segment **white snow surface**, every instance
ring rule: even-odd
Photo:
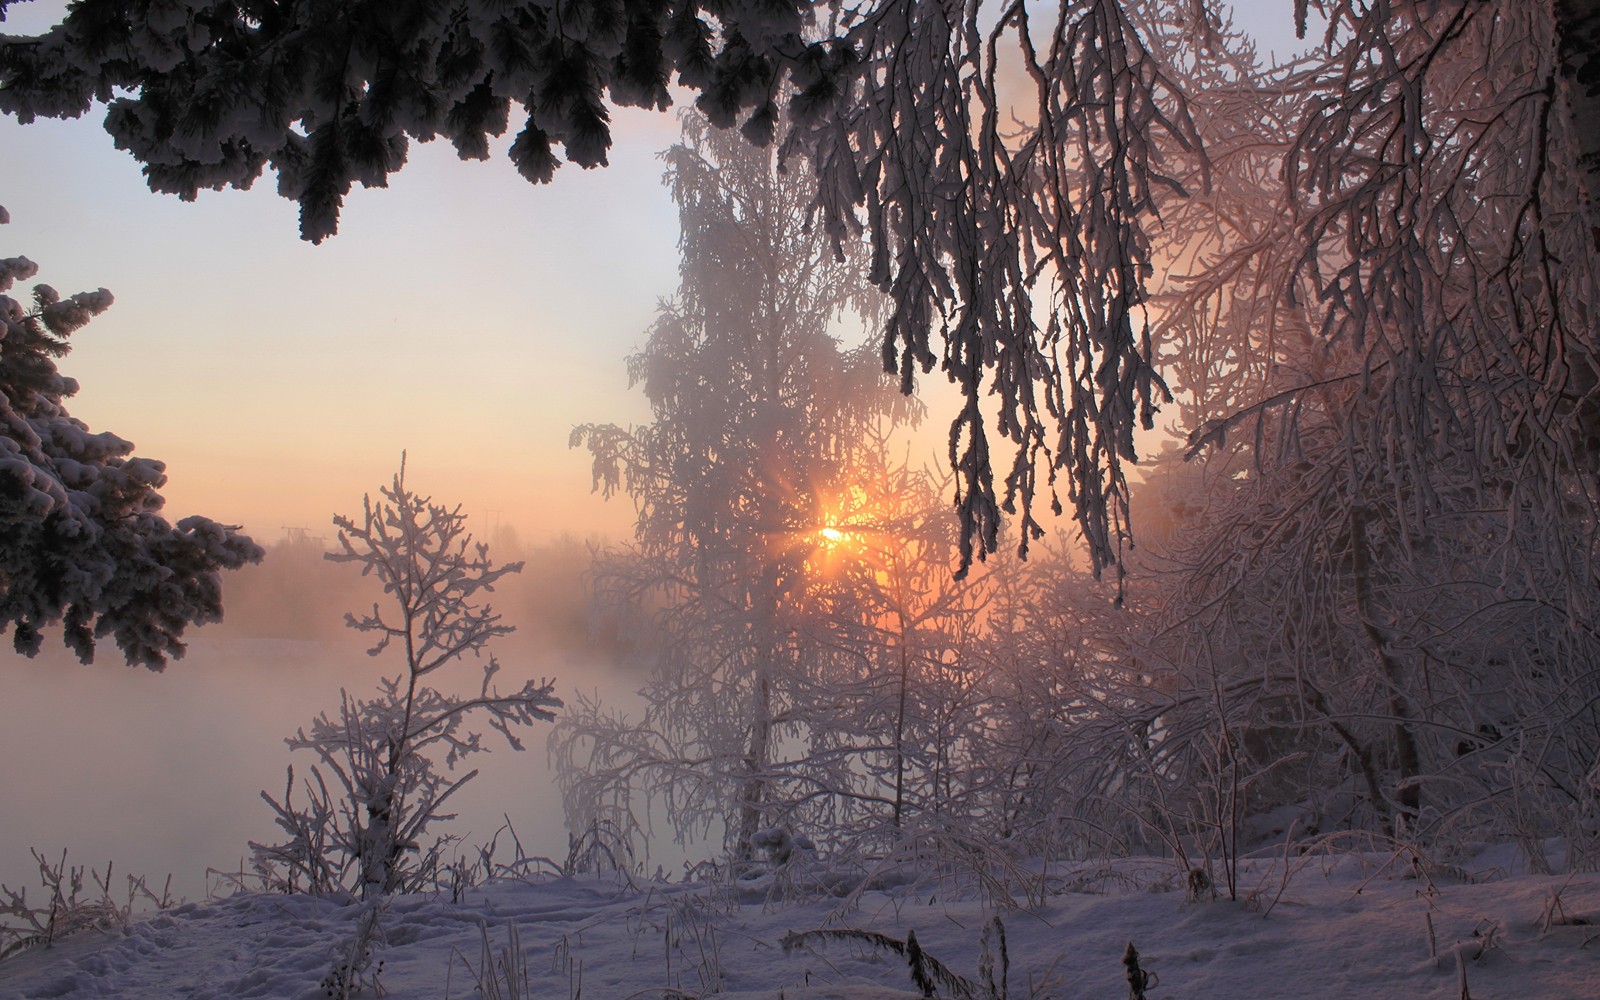
[[[1220,998],[1459,998],[1462,969],[1474,1000],[1573,1000],[1600,997],[1600,874],[1508,875],[1487,856],[1477,866],[1420,865],[1408,855],[1348,852],[1294,857],[1286,884],[1279,859],[1249,860],[1241,866],[1240,901],[1187,899],[1171,861],[1129,860],[1050,867],[1041,904],[1003,907],[1011,999],[1128,996],[1121,959],[1130,940],[1155,978],[1148,1000]],[[784,950],[785,934],[824,927],[869,929],[901,939],[912,929],[924,950],[967,979],[979,980],[979,940],[994,908],[976,899],[952,898],[949,884],[925,883],[837,898],[779,899],[772,876],[741,884],[630,882],[611,874],[481,885],[453,904],[448,894],[393,897],[382,912],[381,987],[394,1000],[518,996],[541,998],[721,997],[797,1000],[860,1000],[919,996],[903,959],[849,941]],[[138,917],[124,928],[87,932],[0,961],[0,998],[323,998],[336,951],[348,946],[363,904],[326,897],[243,894]],[[478,989],[486,939],[500,964],[513,943],[531,990]]]

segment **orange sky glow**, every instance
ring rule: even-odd
[[[168,465],[167,510],[174,518],[195,512],[243,525],[262,542],[282,537],[284,526],[326,529],[332,512],[358,510],[361,496],[386,482],[407,449],[413,486],[489,519],[513,525],[530,541],[563,533],[623,533],[632,521],[628,503],[590,497],[587,458],[566,448],[570,427],[580,421],[638,422],[649,416],[642,397],[628,390],[623,360],[641,344],[658,299],[677,287],[676,218],[655,154],[677,136],[673,116],[621,113],[611,168],[586,172],[568,165],[547,188],[528,185],[506,162],[460,163],[445,143],[413,147],[411,161],[389,189],[352,192],[338,236],[316,248],[297,239],[295,205],[276,196],[270,176],[249,192],[208,192],[192,205],[148,192],[132,158],[115,150],[93,113],[76,122],[0,123],[0,200],[13,218],[0,232],[0,256],[26,255],[40,265],[38,279],[66,294],[104,286],[118,299],[111,310],[77,333],[61,368],[83,387],[68,409],[95,430],[111,430]]]

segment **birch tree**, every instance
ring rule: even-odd
[[[812,604],[813,561],[828,502],[845,484],[858,432],[896,407],[897,398],[871,363],[842,351],[830,328],[841,312],[871,313],[876,303],[850,263],[836,261],[807,221],[802,191],[778,172],[775,158],[693,116],[685,118],[684,141],[667,152],[667,178],[682,222],[682,278],[678,298],[664,305],[643,351],[630,360],[630,376],[651,401],[654,420],[641,428],[579,425],[571,439],[594,456],[595,484],[604,493],[627,492],[638,510],[634,545],[599,565],[596,589],[617,605],[659,610],[664,646],[645,689],[646,717],[627,725],[580,701],[561,724],[556,739],[570,814],[580,828],[601,802],[613,805],[609,820],[627,829],[638,816],[630,800],[643,783],[661,791],[681,837],[721,826],[734,857],[749,860],[753,835],[796,805],[795,777],[780,758],[780,743],[807,740],[811,692],[835,643],[827,639],[834,622]]]
[[[1258,732],[1298,732],[1303,748],[1351,779],[1384,828],[1433,832],[1483,821],[1505,794],[1523,804],[1513,827],[1550,830],[1591,811],[1597,749],[1566,697],[1598,683],[1584,652],[1593,637],[1594,442],[1590,440],[1595,331],[1582,305],[1596,277],[1589,231],[1549,11],[1532,6],[1396,5],[1363,11],[1332,4],[1325,51],[1266,75],[1244,72],[1245,87],[1207,86],[1191,106],[1212,158],[1213,196],[1172,205],[1178,262],[1160,281],[1161,338],[1175,347],[1167,373],[1193,428],[1193,454],[1215,470],[1186,480],[1185,585],[1168,593],[1168,658],[1180,688],[1228,687],[1251,712]],[[1233,92],[1252,98],[1253,116],[1218,114]]]

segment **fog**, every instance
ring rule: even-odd
[[[192,631],[189,653],[160,673],[125,666],[111,643],[103,641],[95,664],[83,666],[48,632],[42,652],[32,659],[0,650],[0,681],[9,710],[0,734],[0,883],[40,892],[29,848],[104,872],[107,861],[115,864],[113,890],[124,887],[123,872],[143,875],[157,889],[170,873],[174,897],[202,898],[207,890],[206,869],[237,870],[249,857],[249,840],[273,841],[279,833],[260,791],[282,797],[287,765],[303,776],[315,759],[308,750],[292,754],[282,741],[322,711],[337,712],[341,687],[368,697],[378,677],[402,672],[394,651],[369,658],[364,637],[342,626],[343,613],[379,600],[378,586],[349,567],[323,561],[321,539],[298,537],[270,546],[262,564],[225,576],[226,622]],[[500,530],[490,551],[496,562],[526,559],[526,572],[501,583],[489,601],[518,632],[489,646],[503,667],[496,683],[514,690],[524,678],[552,678],[563,698],[580,688],[625,701],[631,686],[624,648],[591,619],[582,577],[590,555],[586,542],[569,537],[525,549],[509,530]],[[561,858],[567,851],[560,797],[544,746],[548,725],[523,733],[526,752],[515,753],[494,733],[484,740],[492,749],[466,763],[481,773],[452,800],[460,819],[434,831],[462,836],[467,848],[488,839],[509,818],[527,853]],[[470,659],[437,675],[440,688],[476,686],[482,668]]]

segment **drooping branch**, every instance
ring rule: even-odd
[[[608,106],[667,107],[672,82],[690,90],[706,119],[763,145],[782,136],[790,169],[804,156],[815,179],[814,221],[839,245],[868,233],[872,280],[892,298],[883,338],[884,360],[906,388],[937,365],[967,396],[951,427],[965,563],[996,547],[1002,511],[1020,516],[1022,546],[1042,532],[1035,505],[1061,508],[1060,474],[1097,568],[1117,562],[1127,528],[1125,464],[1135,458],[1133,434],[1168,397],[1154,366],[1144,305],[1157,191],[1173,182],[1168,152],[1193,153],[1196,141],[1182,98],[1117,0],[1070,0],[1045,16],[1016,1],[882,0],[851,7],[805,0],[641,0],[511,5],[356,0],[351,3],[240,4],[215,0],[176,7],[150,0],[82,0],[46,35],[0,38],[0,110],[20,118],[80,116],[96,101],[110,102],[107,130],[142,163],[152,188],[192,199],[203,188],[247,187],[270,167],[282,194],[300,203],[302,237],[317,242],[335,233],[340,206],[354,184],[381,186],[404,164],[410,142],[447,137],[464,157],[483,158],[519,102],[528,116],[509,153],[523,177],[548,182],[561,159],[602,166],[611,142]],[[1020,124],[1004,120],[1010,106],[1032,107]],[[1206,23],[1200,3],[1183,9]]]

